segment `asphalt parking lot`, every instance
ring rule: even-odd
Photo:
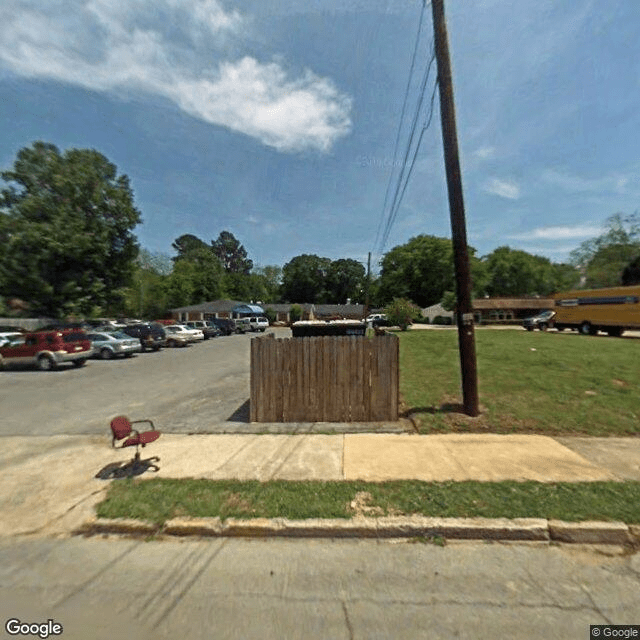
[[[138,354],[130,358],[104,361],[92,358],[80,370],[68,365],[50,373],[26,369],[8,369],[0,372],[0,435],[68,435],[90,434],[103,435],[108,432],[110,419],[119,414],[126,414],[132,419],[150,418],[162,431],[177,433],[204,433],[225,430],[236,431],[248,428],[250,363],[249,359],[251,338],[261,334],[241,334],[211,339],[185,348],[175,348]],[[290,329],[276,329],[278,335],[290,336]]]

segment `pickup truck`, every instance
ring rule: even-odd
[[[42,331],[27,333],[6,345],[0,348],[0,369],[7,365],[35,365],[39,370],[44,371],[54,370],[61,364],[70,362],[77,367],[82,367],[93,353],[93,348],[86,333],[76,328],[56,331]]]

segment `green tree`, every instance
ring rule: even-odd
[[[362,299],[364,292],[366,273],[364,266],[358,261],[351,259],[339,259],[331,262],[327,271],[325,283],[325,288],[326,302],[337,304],[344,304],[348,298],[354,301]]]
[[[640,253],[636,258],[629,263],[625,268],[622,275],[622,285],[627,286],[632,285],[636,285],[640,284]]]
[[[0,191],[0,282],[2,295],[19,297],[29,303],[32,312],[59,317],[72,314],[90,314],[99,309],[107,310],[121,304],[125,289],[133,275],[138,248],[132,230],[141,220],[140,212],[135,208],[128,177],[117,173],[117,167],[94,149],[69,149],[62,154],[54,145],[43,142],[36,142],[19,151],[12,170],[0,174],[8,186]]]
[[[221,264],[209,247],[206,246],[190,250],[188,256],[176,261],[173,271],[167,280],[167,288],[168,304],[170,308],[202,303],[220,298],[224,291],[225,275]]]
[[[455,290],[455,283],[452,241],[447,238],[441,238],[429,235],[419,235],[409,240],[406,244],[395,247],[384,256],[381,262],[381,269],[378,292],[379,302],[385,303],[395,298],[403,298],[412,300],[421,307],[426,307],[440,302],[445,291]],[[479,262],[475,257],[475,250],[469,246],[471,267],[475,290],[476,275],[481,271]]]
[[[555,265],[547,258],[533,255],[521,250],[515,250],[505,246],[497,248],[490,254],[482,259],[487,275],[487,281],[485,285],[485,292],[491,297],[506,296],[535,295],[545,296],[561,289],[569,283],[575,284],[579,277],[578,271],[566,265]]]
[[[233,234],[227,231],[222,231],[217,240],[211,242],[211,246],[214,254],[220,261],[226,273],[249,274],[253,267],[253,262],[247,258],[247,252]]]
[[[172,259],[175,261],[183,259],[189,259],[191,252],[202,249],[209,248],[206,242],[203,241],[194,235],[190,234],[184,234],[176,239],[172,244],[172,248],[179,254]]]
[[[264,289],[265,291],[261,297],[255,298],[267,303],[274,303],[279,301],[280,287],[282,279],[282,268],[276,265],[266,265],[268,266],[254,268],[253,273],[261,278],[262,278]]]
[[[595,288],[615,286],[622,284],[622,275],[625,269],[640,252],[640,216],[636,213],[625,217],[617,213],[606,220],[604,233],[597,237],[584,242],[570,254],[571,262],[584,270],[586,288]]]
[[[451,291],[446,291],[443,295],[441,302],[443,308],[447,311],[454,312],[457,304],[457,298],[455,292]]]
[[[325,289],[326,278],[331,263],[329,259],[310,254],[305,254],[295,257],[283,266],[282,275],[281,296],[282,300],[287,302],[314,303],[323,302],[326,294]]]

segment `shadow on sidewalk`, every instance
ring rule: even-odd
[[[111,463],[102,468],[95,476],[94,478],[106,480],[139,476],[149,470],[156,472],[160,468],[153,462],[158,459],[154,457],[147,459],[135,459],[124,463],[120,462]]]
[[[244,403],[239,406],[227,419],[228,422],[241,422],[250,423],[250,399],[247,399]]]

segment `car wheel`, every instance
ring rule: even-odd
[[[542,331],[546,331],[547,327],[546,323],[540,323],[539,326],[539,330]]]
[[[110,349],[106,348],[104,348],[100,351],[100,355],[101,359],[106,360],[110,359],[113,357],[113,353]]]
[[[595,335],[595,332],[592,326],[589,322],[583,322],[580,326],[579,330],[581,334],[586,335]]]
[[[168,347],[172,348],[176,346],[176,344],[174,340],[168,340],[167,343],[167,347]]]
[[[50,371],[56,368],[56,364],[53,359],[48,356],[40,356],[37,361],[37,368],[41,371]]]
[[[526,327],[527,331],[533,331],[534,329],[534,327],[532,326],[528,326]]]
[[[133,353],[129,352],[130,353],[125,353],[124,356],[126,358],[131,358],[133,355]]]
[[[81,358],[73,361],[73,365],[77,368],[79,368],[85,365],[86,364],[86,360],[85,358]]]

